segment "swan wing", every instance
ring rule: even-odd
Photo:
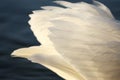
[[[46,53],[46,59],[45,57],[47,63],[45,64],[46,66],[54,71],[57,68],[64,67],[65,63],[69,66],[68,70],[70,68],[72,71],[77,73],[83,77],[81,80],[117,80],[120,78],[118,74],[120,69],[119,67],[120,63],[119,55],[120,47],[120,27],[119,29],[120,23],[116,20],[115,20],[111,13],[109,9],[101,3],[94,0],[94,4],[90,4],[82,2],[78,3],[73,3],[62,1],[56,1],[56,3],[57,3],[66,7],[66,8],[57,7],[51,6],[43,7],[42,6],[43,10],[34,11],[33,14],[30,15],[31,19],[29,23],[33,32],[38,40],[39,41],[40,41],[42,45],[41,47],[45,49],[42,53],[46,52],[47,53],[47,49],[51,51],[48,53],[53,52],[50,54],[56,55],[53,59],[53,55],[49,60]],[[38,56],[42,54],[38,54],[37,56],[33,56],[31,57],[32,61],[34,59],[38,60],[44,56],[37,58]],[[80,80],[80,79],[80,77],[76,79],[71,79],[74,80]],[[58,63],[61,63],[60,66],[53,66],[55,65],[59,65]],[[51,65],[51,59],[53,63],[56,63]],[[59,60],[63,61],[63,65],[60,61]],[[65,78],[68,80],[71,78]],[[41,62],[44,66],[44,61],[43,63]],[[65,71],[64,68],[63,71]]]

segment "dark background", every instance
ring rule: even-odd
[[[28,24],[28,20],[31,19],[27,16],[34,10],[36,10],[40,9],[40,6],[51,5],[56,5],[57,7],[57,4],[53,3],[52,0],[0,0],[0,80],[64,80],[51,71],[39,64],[33,63],[30,61],[26,59],[22,58],[14,58],[9,55],[15,50],[21,48],[38,45],[41,43],[37,42],[37,41],[29,27],[31,26]],[[120,18],[120,0],[97,0],[100,1],[109,7],[115,17],[119,20]],[[77,2],[84,1],[90,3],[91,3],[91,0],[67,0],[65,1]]]

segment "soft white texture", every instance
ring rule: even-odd
[[[89,4],[84,2],[77,3],[73,3],[62,1],[56,1],[56,3],[60,4],[67,7],[68,8],[64,8],[52,6],[41,7],[45,10],[32,11],[34,13],[30,15],[31,19],[29,23],[34,34],[42,45],[38,46],[35,46],[27,48],[19,49],[13,52],[12,55],[28,58],[30,60],[34,62],[39,63],[45,66],[55,72],[62,77],[67,80],[119,80],[120,78],[119,74],[120,72],[120,22],[114,19],[109,9],[101,3],[96,1],[95,0],[93,4]]]

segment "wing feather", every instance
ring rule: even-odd
[[[49,68],[53,70],[57,71],[56,69],[62,70],[63,72],[66,71],[69,75],[70,73],[69,69],[67,72],[65,69],[59,67],[65,67],[59,60],[65,61],[67,65],[66,69],[69,68],[73,71],[72,72],[78,73],[77,76],[73,76],[79,78],[71,80],[83,80],[78,76],[82,75],[82,78],[83,76],[85,80],[116,80],[120,79],[119,75],[118,74],[120,70],[119,65],[120,67],[120,58],[119,60],[120,54],[119,55],[120,49],[120,27],[119,29],[120,23],[116,20],[115,20],[110,11],[107,7],[100,3],[96,1],[94,3],[96,4],[90,4],[82,2],[80,3],[72,3],[63,1],[59,1],[55,2],[66,7],[68,8],[54,7],[50,6],[42,8],[45,10],[35,11],[30,15],[31,19],[29,23],[33,32],[39,41],[41,42],[42,46],[48,46],[45,48],[53,49],[57,55],[56,58],[58,55],[58,59],[52,57],[49,59],[46,54],[46,56],[45,61],[46,59],[45,65]],[[37,58],[35,57],[31,57],[35,59]],[[44,59],[42,64],[44,65]],[[52,60],[53,64],[50,64]],[[65,78],[68,80],[71,78]],[[44,55],[40,58],[45,57]]]

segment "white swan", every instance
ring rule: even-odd
[[[72,3],[64,1],[56,1],[56,3],[60,4],[67,7],[68,8],[66,8],[51,6],[42,7],[44,10],[33,11],[33,14],[30,15],[31,19],[29,23],[34,34],[42,45],[40,46],[34,46],[32,47],[19,49],[13,52],[12,55],[17,56],[28,58],[30,60],[34,62],[39,63],[45,66],[55,72],[62,77],[67,80],[119,80],[120,78],[119,74],[120,72],[120,22],[114,19],[109,9],[101,3],[93,0],[93,4],[89,4],[84,2],[76,3]]]

